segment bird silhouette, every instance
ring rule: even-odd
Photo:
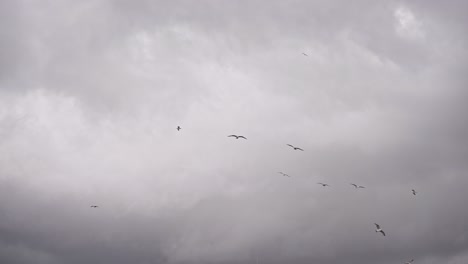
[[[379,225],[376,223],[374,223],[376,227],[376,228],[375,232],[379,232],[384,236],[386,236],[385,232],[381,229],[380,225]]]
[[[305,56],[309,56],[307,54],[303,52],[302,54]]]
[[[89,207],[94,208],[98,208],[98,206],[96,205],[92,205]]]
[[[363,186],[352,183],[350,184],[352,185],[357,189],[362,188],[366,188]]]
[[[286,145],[291,147],[295,150],[299,150],[304,151],[304,150],[298,147],[296,147],[290,144],[288,144]]]
[[[413,195],[416,195],[417,192],[413,189],[412,190]]]
[[[277,172],[283,176],[287,177],[291,177],[291,176],[287,174],[282,172]]]
[[[227,137],[235,137],[237,139],[241,138],[246,139],[247,139],[247,138],[243,136],[234,135],[230,135]]]
[[[413,263],[414,259],[410,259],[412,260],[405,262],[405,264],[409,264]]]
[[[181,128],[180,126],[176,126],[178,127],[176,128],[178,131],[182,129]]]
[[[323,183],[316,183],[322,185],[323,187],[330,186],[329,184]]]

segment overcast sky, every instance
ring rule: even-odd
[[[167,263],[176,264],[297,264],[402,263],[414,258],[416,263],[468,264],[468,73],[468,2],[463,0],[359,1],[300,0],[192,1],[115,0],[69,1],[0,0],[0,262],[7,264],[80,264],[84,263],[127,264]],[[374,223],[379,223],[388,236],[376,233]],[[228,138],[230,134],[244,135],[248,140]],[[300,146],[304,151],[295,151],[285,144]],[[355,189],[350,183],[364,185],[365,189]],[[327,182],[331,187],[321,187],[317,182]],[[279,170],[292,176],[283,178]]]

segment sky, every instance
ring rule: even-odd
[[[40,264],[123,263],[218,264],[287,263],[294,264],[403,263],[414,258],[414,263],[468,264],[468,161],[468,74],[468,1],[456,0],[341,1],[271,0],[210,1],[96,0],[70,1],[0,0],[0,262],[7,264]],[[374,223],[380,224],[387,236],[376,233]],[[244,135],[248,140],[230,138],[231,134]],[[305,151],[293,150],[287,144],[301,147]],[[366,186],[356,190],[350,183]],[[323,188],[318,182],[330,184]]]

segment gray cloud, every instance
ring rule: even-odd
[[[414,257],[417,263],[466,263],[468,250],[465,195],[468,123],[466,98],[467,32],[464,2],[416,1],[364,1],[227,1],[91,1],[39,2],[25,1],[0,1],[0,259],[2,263],[252,263],[401,263]],[[374,232],[374,222],[380,223],[389,236],[384,238]],[[248,141],[226,138],[231,133],[246,135]],[[305,152],[291,150],[285,144],[299,145]],[[367,188],[356,190],[349,183],[363,184]],[[332,185],[328,189],[317,185],[320,180]],[[276,172],[284,171],[293,177],[283,177]]]

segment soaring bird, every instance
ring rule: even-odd
[[[180,125],[179,127],[178,125],[176,129],[179,131],[181,129]]]
[[[307,54],[303,52],[302,54],[305,56],[309,56]]]
[[[379,232],[382,233],[383,236],[387,236],[386,235],[385,233],[377,223],[375,223],[376,228],[375,232]]]
[[[98,206],[96,205],[92,205],[89,207],[94,208],[98,208]]]
[[[352,185],[357,189],[362,188],[366,188],[364,186],[353,184],[355,183],[351,183],[351,185]]]
[[[298,147],[296,147],[290,144],[288,144],[286,145],[291,147],[295,150],[299,150],[304,151],[304,150]]]
[[[413,195],[416,195],[417,192],[413,189],[412,190]]]
[[[277,172],[283,176],[287,177],[291,177],[291,176],[287,174],[282,172]]]
[[[227,137],[235,137],[237,139],[241,138],[246,139],[247,139],[247,138],[243,136],[234,135],[230,135]]]
[[[414,260],[413,258],[412,260],[405,262],[405,264],[411,264]]]
[[[330,186],[329,184],[323,183],[316,183],[322,185],[323,187]]]

